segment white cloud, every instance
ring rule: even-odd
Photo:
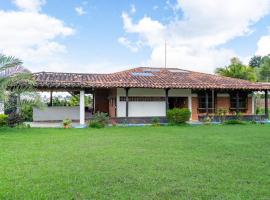
[[[269,55],[270,53],[270,35],[265,35],[267,36],[262,36],[259,40],[257,44],[257,48],[256,55],[260,55],[262,56]]]
[[[13,3],[20,9],[24,11],[35,12],[36,12],[40,11],[42,6],[46,3],[46,0],[13,0]]]
[[[132,4],[131,7],[130,12],[131,14],[135,14],[136,12],[136,8],[134,4]]]
[[[84,8],[80,6],[75,8],[76,13],[80,16],[85,15],[87,13],[84,9]]]
[[[135,53],[138,52],[138,51],[142,45],[141,42],[142,41],[138,41],[134,43],[131,42],[131,41],[124,37],[120,37],[119,39],[118,37],[118,42],[126,47],[131,51]]]
[[[0,52],[5,54],[15,56],[21,59],[25,62],[27,68],[29,68],[34,71],[40,70],[35,66],[38,66],[38,63],[46,63],[57,58],[60,55],[66,51],[66,47],[58,42],[57,41],[57,37],[65,37],[73,34],[74,30],[64,24],[64,22],[56,18],[43,14],[35,12],[13,11],[0,11]]]
[[[252,31],[251,26],[270,12],[270,0],[218,0],[198,0],[194,1],[188,0],[178,0],[173,11],[181,10],[184,16],[180,19],[174,18],[166,24],[146,16],[142,18],[135,24],[132,19],[125,11],[122,15],[125,32],[131,34],[136,34],[141,41],[152,48],[152,54],[147,63],[164,66],[164,41],[168,40],[168,63],[172,66],[183,67],[187,66],[190,69],[195,69],[201,71],[213,71],[215,67],[226,64],[231,56],[235,56],[235,53],[231,50],[218,48],[219,46],[226,43],[234,38],[248,34]],[[170,2],[166,3],[172,6]]]

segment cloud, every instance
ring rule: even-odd
[[[19,11],[0,11],[0,52],[5,54],[15,56],[23,60],[27,69],[30,65],[31,70],[39,70],[35,67],[40,63],[45,63],[55,59],[61,55],[61,54],[66,52],[66,46],[58,42],[57,39],[72,35],[75,31],[71,28],[65,25],[64,22],[56,18],[43,14],[37,12]]]
[[[252,33],[251,25],[257,22],[270,11],[270,0],[225,0],[198,0],[194,1],[186,0],[178,0],[173,10],[172,15],[176,12],[182,12],[181,19],[174,17],[167,23],[156,20],[146,16],[134,23],[132,18],[124,11],[122,15],[124,31],[128,34],[136,34],[137,38],[152,49],[152,53],[149,60],[144,63],[163,66],[164,64],[164,41],[167,40],[168,44],[168,63],[170,66],[194,69],[201,71],[213,71],[215,67],[226,64],[231,56],[237,56],[233,50],[220,48],[220,45],[225,44],[231,40],[241,36]],[[172,4],[167,2],[170,6],[172,10]]]
[[[131,41],[124,37],[120,37],[119,39],[118,37],[118,42],[126,47],[131,51],[135,53],[138,52],[138,51],[142,45],[141,41],[137,41],[134,43],[131,42]]]
[[[84,9],[84,8],[80,6],[75,8],[76,13],[80,16],[85,15],[87,13]]]
[[[20,9],[24,11],[33,12],[38,12],[40,11],[42,6],[46,3],[46,0],[13,0],[13,3]]]
[[[136,12],[136,8],[134,4],[132,4],[131,7],[130,12],[131,14],[135,14]]]
[[[260,55],[262,56],[269,55],[270,53],[270,35],[264,35],[266,36],[262,36],[257,43],[257,48],[256,55]]]

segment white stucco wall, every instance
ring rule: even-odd
[[[161,102],[146,102],[134,102],[130,101],[129,104],[129,117],[142,117],[161,116],[165,116],[166,114],[166,108],[165,101]],[[164,89],[151,89],[135,88],[131,88],[129,91],[129,96],[138,96],[149,97],[149,96],[153,97],[157,96],[160,97],[165,96],[165,92]],[[121,88],[117,88],[117,117],[125,117],[126,113],[126,102],[124,101],[120,101],[120,96],[125,96],[125,90]],[[191,90],[187,89],[171,89],[169,92],[169,97],[190,97],[191,95]],[[191,106],[191,103],[188,105]]]
[[[38,108],[34,108],[33,111],[33,120],[36,121],[59,121],[67,118],[73,120],[79,120],[80,118],[80,108],[79,106],[73,107],[56,106],[54,107],[48,107],[40,109]]]

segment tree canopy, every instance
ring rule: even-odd
[[[232,58],[231,61],[230,65],[223,67],[217,68],[215,71],[215,73],[220,75],[229,77],[242,79],[252,81],[256,82],[255,81],[257,80],[256,71],[252,67],[244,65],[238,58]]]

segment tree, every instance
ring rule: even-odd
[[[256,68],[260,67],[262,61],[262,57],[260,56],[256,56],[256,55],[252,57],[249,62],[249,66],[250,66],[254,68]]]
[[[270,82],[270,56],[265,56],[262,58],[262,62],[261,62],[259,74],[260,74],[260,81],[269,82]]]
[[[237,58],[232,58],[231,60],[231,64],[227,66],[221,68],[217,68],[215,71],[215,73],[223,76],[229,77],[242,79],[246,80],[253,81],[255,82],[257,79],[256,73],[254,69],[254,68],[245,65]]]
[[[18,114],[22,111],[20,109],[23,105],[40,106],[41,102],[38,94],[34,92],[34,84],[35,82],[30,72],[21,66],[22,65],[22,61],[16,58],[11,56],[7,56],[0,54],[0,101],[5,101],[5,108],[13,112],[15,108]]]

